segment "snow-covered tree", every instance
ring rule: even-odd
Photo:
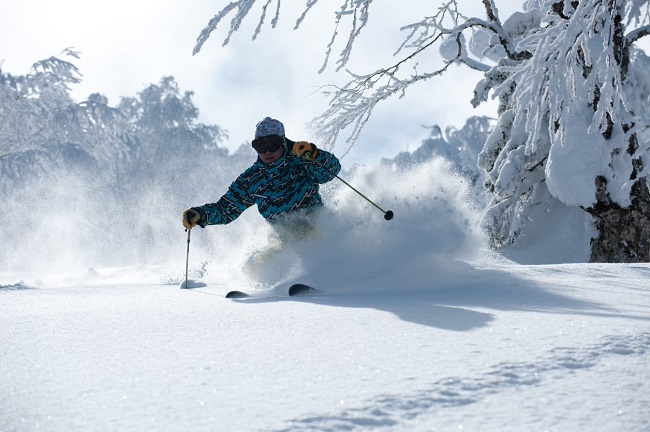
[[[453,169],[469,181],[477,198],[481,201],[484,195],[482,186],[485,178],[484,173],[478,168],[476,161],[487,138],[494,129],[494,120],[486,117],[470,117],[463,126],[460,130],[452,126],[445,127],[444,133],[438,125],[430,127],[430,136],[421,142],[421,146],[411,152],[400,152],[395,158],[381,161],[398,169],[406,169],[429,161],[435,157],[441,157],[451,162]]]
[[[38,148],[43,144],[51,141],[51,135],[58,132],[47,126],[56,120],[58,112],[66,109],[73,103],[69,95],[69,86],[80,81],[80,75],[74,64],[57,57],[51,57],[33,64],[29,74],[22,76],[14,76],[0,71],[0,140],[3,154]],[[68,57],[77,57],[77,53],[67,49],[63,54]]]
[[[482,0],[486,17],[467,17],[460,12],[458,0],[446,0],[433,15],[401,28],[408,33],[395,54],[403,56],[392,65],[368,74],[351,74],[347,84],[324,91],[330,99],[330,108],[314,121],[326,143],[334,143],[343,129],[352,128],[348,140],[354,142],[377,104],[393,95],[401,96],[411,86],[444,73],[454,64],[464,65],[482,72],[484,77],[477,85],[472,103],[478,105],[492,95],[500,100],[498,125],[487,141],[479,158],[479,165],[487,174],[486,187],[493,196],[483,219],[495,247],[514,242],[531,209],[557,202],[580,207],[590,214],[599,233],[592,243],[592,261],[650,261],[650,197],[646,180],[650,164],[648,131],[649,61],[645,53],[635,47],[637,41],[650,33],[649,1],[645,0],[527,0],[523,9],[502,22],[495,0]],[[335,31],[326,52],[325,66],[345,21],[351,27],[337,63],[339,69],[347,65],[353,44],[369,20],[372,0],[344,0],[335,15]],[[220,22],[229,14],[233,15],[224,45],[238,29],[255,4],[255,0],[232,1],[213,18],[199,36],[194,52],[198,52]],[[442,63],[438,69],[426,70],[417,67],[417,61],[432,49],[439,49]],[[260,33],[272,0],[263,3],[254,38]],[[297,28],[318,0],[309,1],[296,23]],[[276,27],[281,7],[277,0],[271,24]]]
[[[228,135],[219,126],[198,123],[198,109],[191,103],[192,92],[181,93],[173,77],[164,77],[158,85],[150,85],[133,97],[124,97],[117,107],[110,106],[106,97],[98,93],[91,94],[86,101],[76,102],[70,97],[70,85],[80,82],[80,73],[72,62],[56,57],[51,57],[34,64],[28,74],[22,77],[0,72],[0,166],[1,192],[8,193],[14,188],[31,184],[37,178],[55,177],[61,173],[79,175],[87,172],[86,180],[91,181],[99,188],[111,187],[115,192],[126,189],[137,190],[145,179],[160,185],[169,185],[185,174],[178,168],[180,164],[214,164],[217,156],[226,156],[228,152],[217,145]],[[67,57],[79,58],[76,52],[66,50],[63,54]]]
[[[0,239],[16,238],[14,234],[22,229],[30,230],[30,244],[39,242],[39,234],[53,232],[67,244],[73,240],[98,246],[87,251],[99,260],[148,259],[157,249],[166,250],[173,236],[159,234],[179,227],[169,221],[184,208],[197,201],[205,191],[196,185],[226,188],[233,176],[249,165],[253,151],[248,144],[246,162],[241,154],[230,155],[219,144],[227,134],[221,127],[198,123],[198,109],[193,105],[190,92],[181,92],[172,77],[164,77],[158,85],[150,85],[133,97],[123,98],[117,107],[110,106],[106,97],[96,93],[79,103],[70,97],[70,85],[78,82],[80,74],[72,62],[53,57],[36,63],[27,75],[21,76],[0,73],[0,214]],[[11,247],[0,251],[0,262],[15,262]],[[106,256],[103,251],[112,249],[114,244],[124,245],[117,257]],[[66,51],[67,56],[77,57],[75,52]],[[150,213],[157,217],[142,217]]]
[[[131,132],[139,138],[138,151],[147,158],[152,158],[155,162],[159,162],[170,156],[179,152],[188,153],[195,153],[203,151],[218,151],[222,153],[227,152],[217,145],[228,135],[225,131],[216,125],[205,125],[197,122],[199,112],[191,100],[193,93],[189,91],[181,93],[173,77],[162,77],[158,85],[151,84],[137,94],[135,98],[123,97],[118,107],[126,116],[132,125]]]
[[[80,75],[73,63],[57,57],[51,57],[35,63],[27,75],[17,76],[0,72],[0,159],[2,163],[0,176],[6,184],[24,181],[36,175],[45,175],[57,167],[87,166],[92,165],[103,174],[115,180],[121,167],[128,159],[131,150],[127,122],[117,109],[110,107],[106,98],[98,94],[91,95],[86,101],[76,103],[69,95],[71,85],[80,81]],[[64,56],[78,58],[78,53],[65,49]]]
[[[122,97],[118,108],[128,120],[130,125],[130,133],[134,141],[133,162],[130,166],[128,178],[135,188],[144,181],[153,182],[159,185],[173,183],[183,176],[187,179],[188,171],[206,173],[214,169],[203,170],[200,165],[214,166],[216,157],[225,157],[228,151],[218,145],[227,135],[226,131],[215,125],[205,125],[197,121],[199,112],[191,100],[193,92],[181,92],[173,77],[163,77],[158,85],[151,84],[141,91],[134,97]]]
[[[512,15],[501,27],[509,41],[516,43],[517,55],[502,56],[476,88],[475,105],[483,101],[490,90],[501,99],[499,125],[480,154],[479,165],[489,173],[486,185],[493,195],[484,219],[495,244],[511,243],[515,239],[533,206],[550,206],[555,199],[566,205],[579,207],[591,214],[599,234],[592,241],[592,262],[650,261],[650,198],[646,181],[649,160],[648,101],[650,94],[649,58],[632,44],[648,31],[648,1],[535,1],[525,3],[525,12]],[[493,37],[480,47],[486,52],[505,49]]]

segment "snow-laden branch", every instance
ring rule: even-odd
[[[341,6],[335,14],[335,28],[326,50],[324,63],[320,70],[321,73],[328,65],[333,47],[339,36],[339,27],[343,20],[351,19],[351,26],[345,46],[342,50],[337,61],[337,70],[343,68],[349,61],[353,46],[369,19],[369,8],[374,0],[344,0]],[[198,36],[197,41],[193,50],[193,54],[197,54],[213,32],[228,15],[233,14],[228,32],[223,42],[223,46],[228,45],[233,34],[240,29],[241,25],[253,8],[257,0],[238,0],[230,3],[218,12],[208,23]],[[255,40],[261,32],[267,16],[267,10],[274,0],[264,0],[257,25],[253,33],[252,39]],[[296,21],[294,29],[298,29],[303,22],[307,14],[319,0],[308,0],[303,11]],[[275,0],[276,4],[275,13],[271,21],[271,27],[275,28],[279,19],[281,6],[281,0]]]
[[[636,29],[630,32],[626,35],[626,39],[628,44],[631,44],[637,41],[641,38],[649,35],[650,33],[650,25],[648,25]]]
[[[343,18],[349,15],[352,15],[352,27],[349,34],[347,42],[337,62],[338,66],[336,69],[337,71],[344,67],[349,61],[354,43],[360,34],[361,30],[367,25],[369,17],[368,11],[372,0],[365,1],[356,1],[353,5],[351,1],[346,1],[341,8],[336,14],[336,28],[328,45],[324,62],[319,71],[321,74],[326,68],[328,63],[332,48],[338,36],[338,28]]]
[[[520,50],[532,53],[532,58],[516,62],[508,57],[502,58],[477,87],[474,105],[485,100],[489,91],[500,100],[500,121],[479,155],[479,164],[486,172],[486,185],[493,196],[483,219],[495,245],[513,243],[532,206],[549,206],[558,200],[566,205],[579,207],[597,214],[606,201],[620,209],[627,208],[636,198],[634,190],[646,188],[644,179],[650,171],[647,160],[650,148],[647,100],[650,96],[648,74],[650,58],[631,44],[648,33],[647,22],[625,35],[623,22],[640,22],[637,12],[648,5],[648,1],[604,2],[599,0],[544,2],[551,10],[541,15],[540,1],[528,0],[529,19],[537,12],[542,19],[529,21],[522,15],[519,22],[525,30],[516,46]]]
[[[489,21],[493,23],[498,27],[502,27],[498,14],[498,10],[493,0],[482,0],[485,7],[487,15]]]
[[[81,82],[81,75],[78,69],[72,62],[64,60],[60,57],[68,57],[79,58],[79,53],[71,49],[65,49],[58,58],[53,56],[47,59],[39,61],[33,64],[28,75],[16,78],[8,74],[0,74],[0,142],[2,154],[38,147],[41,140],[46,138],[43,132],[47,129],[47,123],[52,121],[53,116],[44,116],[44,113],[51,113],[56,111],[63,100],[69,105],[73,103],[69,95],[70,85]],[[17,139],[7,137],[19,137]]]
[[[207,26],[203,29],[197,39],[197,42],[193,50],[193,54],[197,54],[221,21],[232,12],[234,11],[234,15],[230,23],[230,27],[228,33],[223,42],[223,47],[229,43],[232,36],[240,27],[243,21],[249,13],[257,0],[239,0],[230,3],[226,6],[209,21]],[[267,0],[263,6],[259,21],[252,38],[254,39],[258,36],[265,21],[267,9],[273,0]],[[274,17],[271,22],[272,27],[276,26],[278,21],[281,4],[280,0],[276,0],[277,2],[276,11]]]
[[[490,19],[467,18],[458,12],[456,0],[450,0],[438,9],[436,14],[416,23],[401,28],[409,32],[395,54],[407,49],[413,50],[394,65],[366,75],[351,74],[353,79],[341,88],[332,86],[336,90],[323,92],[330,100],[330,108],[310,123],[321,136],[321,140],[328,146],[333,146],[343,128],[352,127],[351,133],[346,141],[352,146],[378,103],[396,94],[403,96],[407,88],[416,83],[444,73],[451,64],[464,64],[471,68],[485,73],[490,70],[490,66],[472,57],[463,36],[464,32],[478,28],[493,36],[495,42],[512,61],[528,60],[532,55],[529,51],[516,50],[513,38],[500,23],[494,3],[490,0],[485,1]],[[432,72],[424,73],[416,71],[408,77],[399,76],[399,71],[404,64],[413,60],[440,41],[445,41],[441,47],[444,67]],[[482,50],[488,50],[490,46],[485,46]],[[452,42],[455,48],[449,47]]]
[[[354,79],[341,88],[323,93],[333,102],[330,109],[311,122],[325,136],[325,145],[332,145],[340,130],[334,131],[335,126],[354,126],[349,141],[353,144],[377,103],[395,94],[403,94],[407,87],[413,84],[441,74],[453,63],[462,64],[484,73],[490,71],[490,66],[482,61],[483,54],[491,50],[490,60],[499,49],[514,61],[524,61],[533,55],[527,50],[520,50],[513,35],[508,33],[502,24],[494,0],[483,0],[487,19],[467,18],[458,10],[458,0],[448,0],[437,9],[433,16],[424,17],[421,21],[400,28],[408,33],[394,54],[409,51],[402,59],[392,66],[381,69],[371,74],[351,74]],[[324,61],[318,73],[323,72],[329,64],[332,52],[345,22],[349,31],[344,45],[336,62],[336,71],[340,70],[348,64],[354,44],[358,39],[363,28],[367,26],[369,18],[369,10],[372,0],[343,0],[335,15],[335,27],[331,38],[326,48]],[[233,33],[237,31],[257,0],[237,0],[227,5],[210,21],[199,37],[193,53],[198,53],[203,44],[226,16],[233,15],[224,45],[228,44]],[[419,56],[435,44],[446,40],[455,44],[455,52],[443,56],[444,67],[433,72],[423,73],[416,71],[411,76],[398,76],[403,65]],[[472,34],[483,32],[490,35],[490,41],[479,49],[474,40],[469,47],[463,34],[471,30]],[[267,7],[275,0],[265,0],[259,21],[253,37],[257,37],[265,20]],[[309,0],[294,27],[299,27],[318,0]],[[276,0],[277,7],[273,27],[279,15],[280,0]],[[339,119],[328,116],[346,116]],[[369,94],[372,87],[374,93]]]
[[[650,3],[646,0],[629,0],[624,2],[623,6],[625,13],[624,13],[627,17],[627,24],[629,25],[633,24],[637,26],[642,26],[650,24]]]
[[[513,60],[526,60],[532,58],[532,53],[528,51],[519,51],[514,47],[511,39],[500,24],[483,20],[476,18],[471,18],[454,29],[449,31],[449,33],[457,33],[473,27],[482,27],[488,29],[498,37],[500,44],[505,50],[508,57]]]
[[[352,130],[346,142],[350,144],[341,157],[345,156],[354,144],[377,104],[382,101],[397,94],[399,97],[403,97],[407,88],[414,84],[443,74],[453,62],[447,62],[443,68],[429,73],[415,73],[406,79],[402,79],[397,76],[400,66],[405,60],[388,69],[383,69],[371,74],[362,76],[355,75],[348,71],[353,78],[342,88],[335,87],[333,91],[327,90],[323,91],[324,96],[330,97],[330,108],[310,122],[310,126],[316,130],[321,140],[326,146],[331,148],[337,140],[340,132],[352,125]],[[365,95],[369,91],[373,92],[369,95]]]

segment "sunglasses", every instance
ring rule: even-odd
[[[276,152],[283,146],[284,142],[284,138],[280,136],[276,135],[272,135],[254,139],[252,142],[252,146],[258,154],[263,154],[267,152]]]

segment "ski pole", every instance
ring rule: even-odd
[[[187,245],[186,262],[185,283],[185,284],[184,288],[188,289],[188,278],[189,260],[190,240],[191,228],[185,230],[188,232],[187,240]]]
[[[391,210],[385,211],[379,206],[351,185],[336,174],[323,164],[311,158],[311,152],[305,152],[305,159],[307,160],[311,159],[311,162],[316,163],[316,165],[325,169],[335,176],[338,179],[371,204],[378,209],[384,214],[384,220],[391,220],[395,214]]]

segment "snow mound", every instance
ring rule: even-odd
[[[0,285],[0,291],[5,290],[9,291],[10,290],[21,290],[36,289],[34,288],[24,284],[22,281],[17,283],[8,285]]]

